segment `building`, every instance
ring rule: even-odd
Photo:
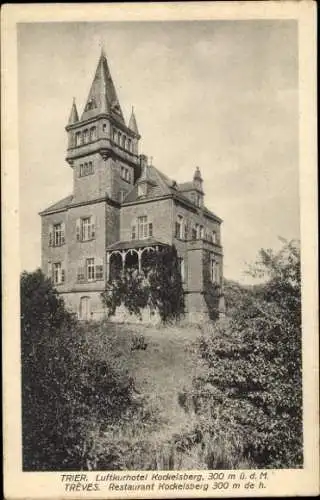
[[[189,182],[179,184],[170,179],[154,166],[145,155],[139,154],[139,144],[140,136],[134,111],[126,125],[104,52],[102,51],[84,110],[80,117],[74,100],[66,129],[68,137],[67,162],[73,170],[73,193],[41,212],[42,224],[42,270],[51,277],[57,289],[63,296],[67,304],[81,319],[100,318],[104,312],[100,296],[111,276],[112,263],[118,260],[123,267],[136,265],[139,269],[143,268],[145,256],[152,250],[160,250],[166,245],[175,245],[179,256],[185,293],[185,310],[190,320],[197,321],[209,314],[207,290],[213,283],[220,298],[220,310],[222,306],[222,288],[223,258],[220,233],[221,219],[205,207],[203,181],[198,166]]]

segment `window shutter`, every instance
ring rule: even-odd
[[[76,220],[76,240],[79,241],[81,240],[80,236],[81,224],[81,220],[80,218]]]
[[[149,235],[147,236],[152,237],[153,235],[153,224],[151,223],[149,223]]]
[[[103,280],[103,259],[99,257],[98,256],[95,260],[96,263],[95,268],[95,276],[96,280]]]
[[[188,238],[188,228],[187,223],[185,223],[184,228],[184,239],[187,240]]]
[[[49,277],[52,281],[53,283],[53,263],[50,261],[48,261],[48,275]]]
[[[91,238],[95,238],[95,218],[96,220],[95,216],[92,216],[91,219]]]
[[[49,227],[49,246],[53,246],[53,225],[50,224]]]
[[[61,225],[61,244],[64,244],[65,242],[65,225],[64,221]]]

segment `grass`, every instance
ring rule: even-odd
[[[200,461],[197,449],[190,453],[177,454],[173,447],[173,436],[180,436],[193,426],[195,416],[185,412],[178,401],[178,395],[184,389],[191,386],[192,379],[200,373],[202,366],[196,352],[195,341],[201,332],[197,326],[191,325],[156,326],[120,324],[104,322],[83,325],[90,348],[94,350],[94,358],[101,359],[111,354],[116,363],[126,368],[134,379],[138,397],[145,401],[148,413],[120,428],[105,434],[108,443],[118,443],[120,447],[128,446],[126,468],[156,468],[160,469],[179,468],[205,468],[204,464]],[[141,349],[132,348],[141,335],[145,341],[145,346]],[[129,448],[136,451],[130,454]],[[144,446],[145,452],[140,451]]]

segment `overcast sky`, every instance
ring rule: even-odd
[[[103,43],[122,109],[127,120],[134,104],[139,129],[142,136],[140,151],[154,158],[154,165],[178,182],[191,180],[196,166],[200,167],[204,181],[206,206],[223,219],[222,238],[224,249],[225,277],[244,282],[247,278],[244,273],[247,264],[254,261],[261,247],[279,248],[278,235],[290,239],[299,237],[298,149],[298,72],[297,25],[295,21],[201,21],[193,22],[36,23],[19,25],[18,45],[20,152],[20,194],[22,269],[32,270],[40,265],[40,218],[37,212],[72,192],[72,170],[65,161],[67,140],[65,128],[74,96],[81,114],[90,88]]]

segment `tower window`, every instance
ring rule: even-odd
[[[103,133],[106,133],[107,129],[107,127],[106,123],[103,123],[102,128]]]
[[[200,239],[204,239],[204,228],[201,224],[200,229],[200,235],[199,233]]]
[[[131,182],[131,173],[130,169],[122,165],[120,171],[120,175],[122,179],[128,182]]]
[[[96,127],[91,127],[90,130],[90,140],[91,142],[96,140],[97,136],[96,131]]]
[[[127,148],[130,152],[132,147],[132,142],[130,138],[128,138],[127,144]]]
[[[81,132],[77,132],[75,135],[75,144],[76,146],[80,146],[81,144]]]
[[[123,134],[122,136],[122,139],[121,144],[122,148],[125,148],[126,142],[126,138]]]
[[[89,133],[88,129],[85,129],[83,132],[83,142],[84,144],[88,143],[89,139]]]
[[[79,175],[81,177],[89,175],[92,175],[94,172],[93,162],[91,160],[90,162],[86,162],[82,164],[80,164]]]
[[[118,140],[117,141],[120,146],[121,142],[121,134],[122,136],[121,132],[118,132],[117,136],[118,134]]]

